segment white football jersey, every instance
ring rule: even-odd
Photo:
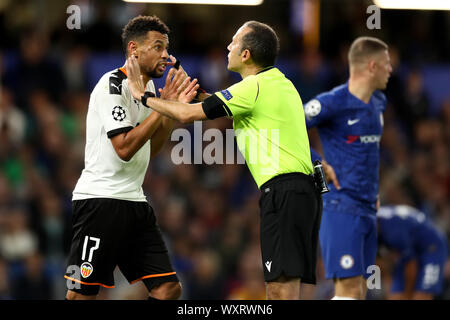
[[[147,201],[142,189],[142,185],[150,158],[150,140],[145,143],[128,162],[121,160],[109,139],[118,134],[130,131],[147,118],[153,110],[146,107],[139,101],[133,98],[128,87],[128,80],[124,70],[120,68],[105,74],[98,82],[91,94],[87,116],[85,156],[85,166],[73,192],[73,200],[79,200],[93,198],[109,198],[134,201]],[[146,90],[155,93],[154,83],[151,79],[147,84]]]

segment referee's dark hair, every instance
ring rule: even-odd
[[[170,30],[167,26],[161,19],[154,15],[152,16],[146,16],[140,15],[135,17],[129,21],[122,31],[122,41],[123,47],[126,55],[128,57],[127,48],[129,41],[135,40],[139,41],[141,38],[146,36],[149,31],[155,31],[159,32],[163,34],[169,34]]]
[[[253,30],[243,36],[241,45],[241,52],[246,49],[250,51],[253,62],[261,67],[274,66],[279,50],[279,39],[276,33],[269,25],[256,21],[248,21],[242,26],[248,27]]]

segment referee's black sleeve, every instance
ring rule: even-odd
[[[208,119],[212,120],[221,117],[228,116],[232,116],[232,113],[223,101],[215,95],[214,94],[209,97],[203,101],[202,106],[204,112]]]

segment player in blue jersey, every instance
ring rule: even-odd
[[[396,259],[392,277],[392,284],[388,299],[417,299],[422,300],[431,299],[442,292],[443,286],[443,271],[448,253],[447,239],[422,212],[412,207],[404,205],[396,206],[382,206],[377,215],[379,244],[396,253]]]
[[[317,127],[324,154],[323,164],[326,175],[331,179],[330,192],[323,196],[323,213],[319,237],[327,279],[335,279],[335,299],[365,299],[367,289],[364,279],[371,275],[366,273],[367,267],[375,263],[377,247],[376,218],[376,204],[378,193],[379,169],[379,147],[383,126],[383,114],[386,104],[385,94],[377,90],[385,89],[392,70],[388,53],[388,46],[381,40],[370,37],[359,37],[352,43],[348,55],[350,74],[348,82],[318,96],[306,104],[304,108],[308,128]]]

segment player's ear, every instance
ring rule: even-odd
[[[372,59],[370,61],[369,59],[368,65],[368,69],[370,72],[371,73],[375,72],[376,65],[376,61]]]
[[[133,55],[137,58],[137,48],[138,46],[136,41],[129,41],[128,44],[127,48],[128,52],[128,56]]]

